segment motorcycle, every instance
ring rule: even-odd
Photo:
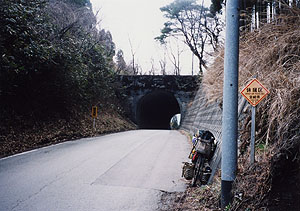
[[[209,162],[213,155],[215,148],[215,142],[214,144],[215,139],[212,133],[208,131],[205,131],[199,130],[197,134],[193,136],[193,146],[189,156],[190,160],[191,158],[191,163],[189,162],[185,162],[183,166],[182,175],[185,179],[190,180],[192,179],[191,184],[194,188],[194,186],[207,184],[209,178],[211,174],[211,169],[209,165]]]

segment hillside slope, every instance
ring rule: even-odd
[[[270,95],[264,100],[260,104],[257,109],[256,144],[256,159],[258,162],[251,166],[249,163],[249,146],[250,140],[251,110],[249,106],[245,113],[248,117],[242,122],[240,122],[241,132],[241,143],[240,151],[242,152],[239,158],[239,172],[235,184],[234,190],[236,195],[243,196],[238,199],[234,200],[233,209],[239,209],[243,210],[248,208],[257,210],[266,208],[272,210],[299,210],[300,206],[300,201],[294,199],[300,199],[300,120],[300,30],[299,26],[300,22],[300,10],[294,9],[286,16],[281,16],[273,23],[265,25],[258,31],[247,33],[241,36],[240,51],[239,82],[240,90],[255,76],[270,90]],[[205,75],[203,81],[207,95],[209,100],[214,100],[222,97],[222,92],[218,92],[223,85],[223,50],[216,59],[214,64]]]
[[[262,101],[257,110],[256,145],[257,154],[256,159],[258,162],[249,167],[250,118],[250,108],[245,112],[248,116],[245,121],[241,123],[242,130],[241,135],[241,146],[240,151],[245,153],[242,153],[239,158],[239,173],[235,185],[235,194],[243,196],[239,199],[234,200],[233,209],[237,208],[242,210],[249,208],[257,210],[267,208],[271,210],[296,210],[300,208],[299,200],[300,196],[300,109],[300,50],[299,46],[300,40],[300,11],[295,9],[287,16],[279,17],[275,23],[265,25],[258,31],[247,33],[242,36],[240,49],[240,65],[239,69],[240,85],[240,89],[245,86],[250,79],[255,76],[270,90],[270,94],[266,99]],[[223,58],[221,54],[216,60],[212,68],[205,76],[203,80],[210,100],[212,100],[222,96],[222,93],[210,92],[210,90],[223,90],[221,89],[210,89],[211,86],[222,86]]]
[[[98,30],[96,18],[92,11],[90,0],[40,0],[22,1],[0,0],[0,7],[0,133],[0,157],[1,157],[63,141],[83,137],[125,130],[135,128],[135,126],[123,117],[120,107],[120,100],[117,94],[120,90],[116,83],[116,72],[114,66],[113,57],[115,53],[115,47],[110,32],[103,29]],[[92,120],[90,116],[91,105],[98,105],[101,113],[96,121],[97,131],[92,131]]]
[[[233,189],[233,202],[228,210],[300,210],[300,204],[300,88],[300,27],[300,9],[291,9],[288,15],[277,17],[275,22],[263,25],[259,30],[252,32],[244,32],[241,36],[240,42],[239,85],[240,92],[254,76],[259,79],[271,92],[257,107],[256,120],[256,163],[250,166],[250,147],[251,107],[244,108],[244,118],[239,122],[240,138],[237,177]],[[184,193],[175,205],[173,210],[219,210],[220,179],[217,174],[216,182],[211,186],[207,186],[196,189],[190,188]],[[222,102],[224,50],[222,48],[216,56],[213,64],[205,74],[203,80],[203,86],[208,99],[212,102],[216,101]]]
[[[79,112],[75,115],[65,118],[59,116],[55,116],[46,120],[42,120],[29,118],[25,118],[11,119],[11,122],[0,123],[0,158],[22,152],[41,147],[85,137],[97,136],[109,133],[117,132],[135,129],[137,128],[133,123],[113,109],[101,109],[96,120],[96,128],[93,130],[93,120],[89,111],[83,112]]]

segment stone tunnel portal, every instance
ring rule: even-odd
[[[154,91],[142,97],[139,101],[137,107],[137,111],[136,115],[137,123],[140,129],[170,129],[170,121],[172,117],[176,114],[180,113],[180,107],[174,95],[168,92],[162,91]]]

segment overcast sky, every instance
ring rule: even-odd
[[[148,73],[151,67],[151,61],[154,62],[157,72],[155,73],[159,74],[159,60],[164,58],[164,54],[169,64],[167,70],[169,73],[174,72],[168,56],[165,52],[164,48],[153,38],[160,35],[160,30],[163,26],[163,24],[166,20],[163,16],[163,14],[160,10],[160,8],[174,1],[172,0],[90,0],[94,11],[99,11],[98,18],[100,21],[100,28],[109,30],[111,33],[117,49],[122,49],[125,55],[126,62],[129,63],[132,58],[131,54],[131,50],[135,52],[136,61],[142,68],[143,74]],[[192,64],[191,52],[181,44],[180,49],[184,51],[181,55],[181,64],[182,74],[191,74],[191,62]],[[172,48],[173,52],[176,53],[177,43]],[[198,63],[195,56],[194,65]],[[211,0],[204,0],[209,4]],[[130,41],[132,44],[132,49],[130,45]]]

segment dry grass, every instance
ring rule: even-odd
[[[271,91],[270,95],[263,101],[259,107],[259,112],[267,112],[269,124],[264,137],[268,143],[273,139],[281,139],[291,132],[290,130],[296,126],[299,119],[300,111],[300,26],[300,10],[293,10],[294,15],[278,18],[277,23],[267,24],[258,31],[242,35],[240,44],[239,81],[240,90],[255,76]],[[216,56],[214,64],[210,68],[204,75],[203,84],[207,97],[211,101],[215,101],[222,98],[223,80],[223,72],[224,52],[222,49]]]
[[[192,187],[188,187],[186,191],[183,193],[178,193],[177,199],[173,205],[169,210],[176,211],[220,211],[219,204],[219,193],[221,182],[220,177],[216,176],[215,181],[212,185],[208,185],[202,186],[198,188]]]
[[[89,113],[80,113],[75,117],[68,119],[55,119],[44,122],[34,122],[26,120],[21,120],[10,126],[6,125],[0,125],[0,158],[14,154],[45,146],[85,137],[90,137],[110,133],[136,129],[135,125],[120,115],[115,111],[111,109],[107,109],[101,112],[96,119],[96,129],[93,129],[93,121]]]
[[[240,91],[255,75],[271,92],[258,106],[256,121],[257,121],[257,147],[258,151],[256,158],[259,162],[251,166],[249,164],[249,125],[250,118],[246,118],[242,123],[243,129],[241,133],[242,146],[245,153],[240,157],[239,168],[239,172],[235,186],[235,193],[241,196],[235,198],[232,210],[244,210],[248,208],[256,210],[264,209],[270,205],[268,199],[274,195],[275,187],[279,183],[278,176],[282,174],[278,171],[286,171],[292,166],[299,169],[300,165],[300,73],[300,9],[293,9],[288,16],[282,16],[277,18],[276,22],[264,25],[260,30],[241,35],[239,65],[239,87]],[[215,62],[204,75],[203,84],[207,97],[211,101],[216,101],[222,99],[224,52],[222,48],[216,55]],[[294,178],[294,175],[284,175],[288,178]],[[299,179],[296,179],[295,184],[299,186]],[[249,108],[245,115],[250,115]],[[296,169],[295,175],[299,174]],[[283,158],[287,162],[282,162]],[[300,195],[299,191],[296,195]]]

